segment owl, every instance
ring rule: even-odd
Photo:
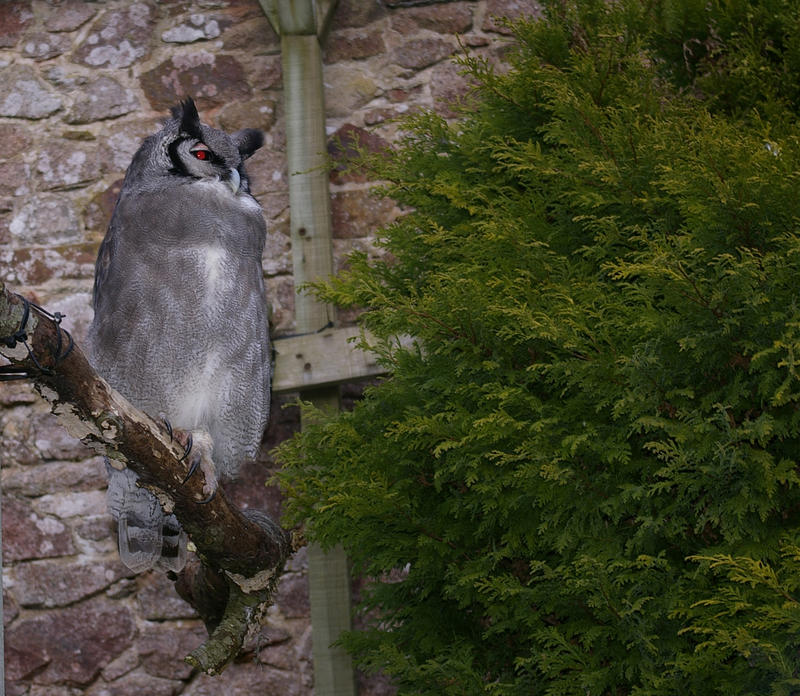
[[[88,335],[88,353],[97,372],[134,405],[184,434],[190,457],[204,469],[207,493],[213,495],[217,477],[232,477],[243,460],[255,457],[269,413],[270,361],[267,312],[261,258],[267,232],[260,207],[251,194],[243,163],[263,144],[263,133],[249,128],[230,134],[201,123],[194,101],[189,99],[176,106],[160,131],[144,140],[129,166],[96,262],[93,301],[94,316]],[[109,475],[108,504],[117,521],[120,557],[136,573],[154,567],[178,571],[185,561],[186,536],[174,516],[165,514],[153,494],[137,485],[137,476],[128,468],[120,470],[107,464]]]

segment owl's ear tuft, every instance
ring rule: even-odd
[[[239,151],[242,160],[249,158],[252,154],[262,146],[264,141],[264,135],[260,130],[252,129],[242,129],[233,134],[232,138]]]
[[[198,112],[195,103],[191,97],[187,97],[187,99],[171,109],[173,117],[180,121],[180,130],[197,139],[202,140],[201,126]]]

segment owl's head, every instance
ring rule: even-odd
[[[194,101],[189,97],[171,110],[172,118],[166,121],[161,131],[146,139],[139,151],[135,155],[127,175],[129,182],[152,183],[154,173],[167,177],[176,177],[185,181],[199,180],[222,181],[229,185],[233,193],[249,192],[249,182],[242,163],[263,145],[263,133],[254,129],[244,129],[230,134],[201,123]],[[162,178],[160,186],[165,183]]]

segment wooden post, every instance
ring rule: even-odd
[[[333,271],[321,51],[319,38],[329,20],[335,1],[293,0],[260,0],[266,14],[281,39],[289,185],[290,221],[295,286],[329,277]],[[314,672],[314,691],[317,696],[354,696],[356,692],[352,660],[343,649],[332,644],[344,630],[349,630],[351,617],[350,580],[346,556],[340,548],[324,554],[318,547],[311,545],[308,551]],[[295,297],[296,331],[301,334],[316,332],[335,320],[334,309],[299,291]],[[325,386],[301,392],[301,398],[310,401],[323,411],[339,410],[339,386]]]

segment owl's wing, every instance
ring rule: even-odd
[[[98,255],[95,266],[95,276],[93,290],[93,306],[96,313],[100,302],[108,276],[117,241],[117,231],[119,227],[118,216],[117,211],[119,206],[117,205],[107,232],[99,248]]]

